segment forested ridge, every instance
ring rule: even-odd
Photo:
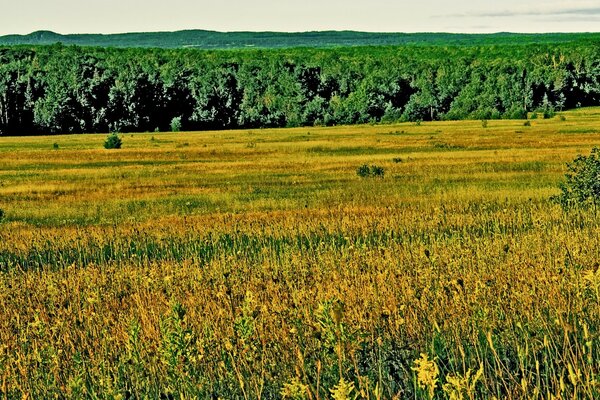
[[[440,33],[387,33],[348,31],[275,32],[221,32],[205,30],[184,30],[169,32],[139,32],[108,34],[62,34],[43,30],[24,35],[10,35],[0,36],[0,45],[50,45],[58,43],[69,45],[109,47],[134,47],[173,48],[190,47],[202,49],[232,49],[249,47],[268,48],[356,46],[409,45],[463,45],[467,46],[486,45],[561,43],[581,41],[600,41],[600,33],[555,33],[533,34],[504,32],[489,34]]]
[[[598,42],[586,40],[574,43],[467,46],[410,46],[342,47],[327,49],[308,48],[231,50],[104,48],[56,45],[0,47],[0,133],[4,135],[27,135],[32,134],[155,131],[171,130],[173,126],[183,130],[195,130],[347,124],[378,122],[465,119],[523,118],[532,110],[548,115],[559,110],[600,104],[600,47]]]

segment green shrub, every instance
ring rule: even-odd
[[[482,124],[482,128],[484,128],[484,129],[488,127],[488,120],[484,119],[482,119],[481,124]]]
[[[177,116],[179,117],[175,117],[171,120],[170,127],[172,132],[178,132],[181,130],[182,126],[182,120],[181,116]]]
[[[556,114],[554,109],[552,108],[547,108],[545,109],[544,109],[542,114],[544,119],[549,119],[553,118]]]
[[[506,112],[505,115],[508,119],[527,119],[527,111],[522,108],[516,107]]]
[[[122,146],[122,140],[118,135],[117,133],[112,133],[107,136],[107,137],[104,143],[104,148],[107,149],[120,149]]]
[[[552,199],[558,203],[565,209],[576,207],[585,208],[593,207],[596,208],[600,203],[600,148],[594,147],[589,156],[578,155],[573,162],[567,164],[568,171],[565,175],[566,181],[560,184],[561,193]]]
[[[54,150],[58,150],[59,148],[59,144],[55,142],[54,144],[53,142],[53,148]]]
[[[0,222],[2,222],[5,216],[5,214],[4,210],[0,208]]]
[[[371,168],[371,176],[383,178],[385,173],[385,171],[383,167],[372,165]]]
[[[358,167],[356,172],[359,177],[363,178],[376,177],[383,178],[385,173],[385,172],[384,168],[376,165],[372,165],[370,166],[366,164],[362,165],[363,166]]]
[[[365,178],[370,176],[370,168],[367,164],[361,165],[363,166],[358,167],[356,172],[359,177]]]

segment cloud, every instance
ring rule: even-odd
[[[596,15],[578,15],[572,14],[574,15],[552,15],[542,16],[541,20],[545,21],[554,22],[600,22],[600,14]]]
[[[485,11],[468,12],[464,13],[443,16],[439,14],[439,17],[470,18],[475,17],[498,18],[523,17],[563,17],[576,18],[586,20],[594,20],[596,16],[600,16],[600,6],[595,5],[583,6],[557,6],[548,5],[541,6],[507,10]]]
[[[529,16],[584,16],[600,15],[600,7],[589,7],[587,8],[572,8],[541,10],[525,10],[521,11],[517,10],[509,10],[493,12],[488,12],[474,13],[467,16],[486,17],[506,17]]]

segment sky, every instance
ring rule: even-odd
[[[502,0],[271,0],[55,0],[1,0],[0,35],[13,33],[24,34],[39,30],[50,30],[60,33],[108,33],[194,29],[225,31],[277,31],[292,32],[322,30],[352,30],[376,32],[455,32],[486,33],[506,31],[515,32],[600,32],[600,0]]]

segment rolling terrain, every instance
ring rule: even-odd
[[[186,48],[211,49],[236,49],[252,47],[265,48],[319,47],[405,45],[470,46],[490,45],[567,43],[581,41],[597,41],[600,37],[599,33],[560,33],[538,34],[505,33],[487,34],[419,33],[377,33],[350,31],[323,31],[290,33],[282,32],[221,32],[202,30],[185,30],[170,32],[142,32],[111,34],[61,34],[50,31],[38,31],[23,35],[10,35],[0,36],[0,45],[50,45],[60,43],[67,45],[102,47]]]

